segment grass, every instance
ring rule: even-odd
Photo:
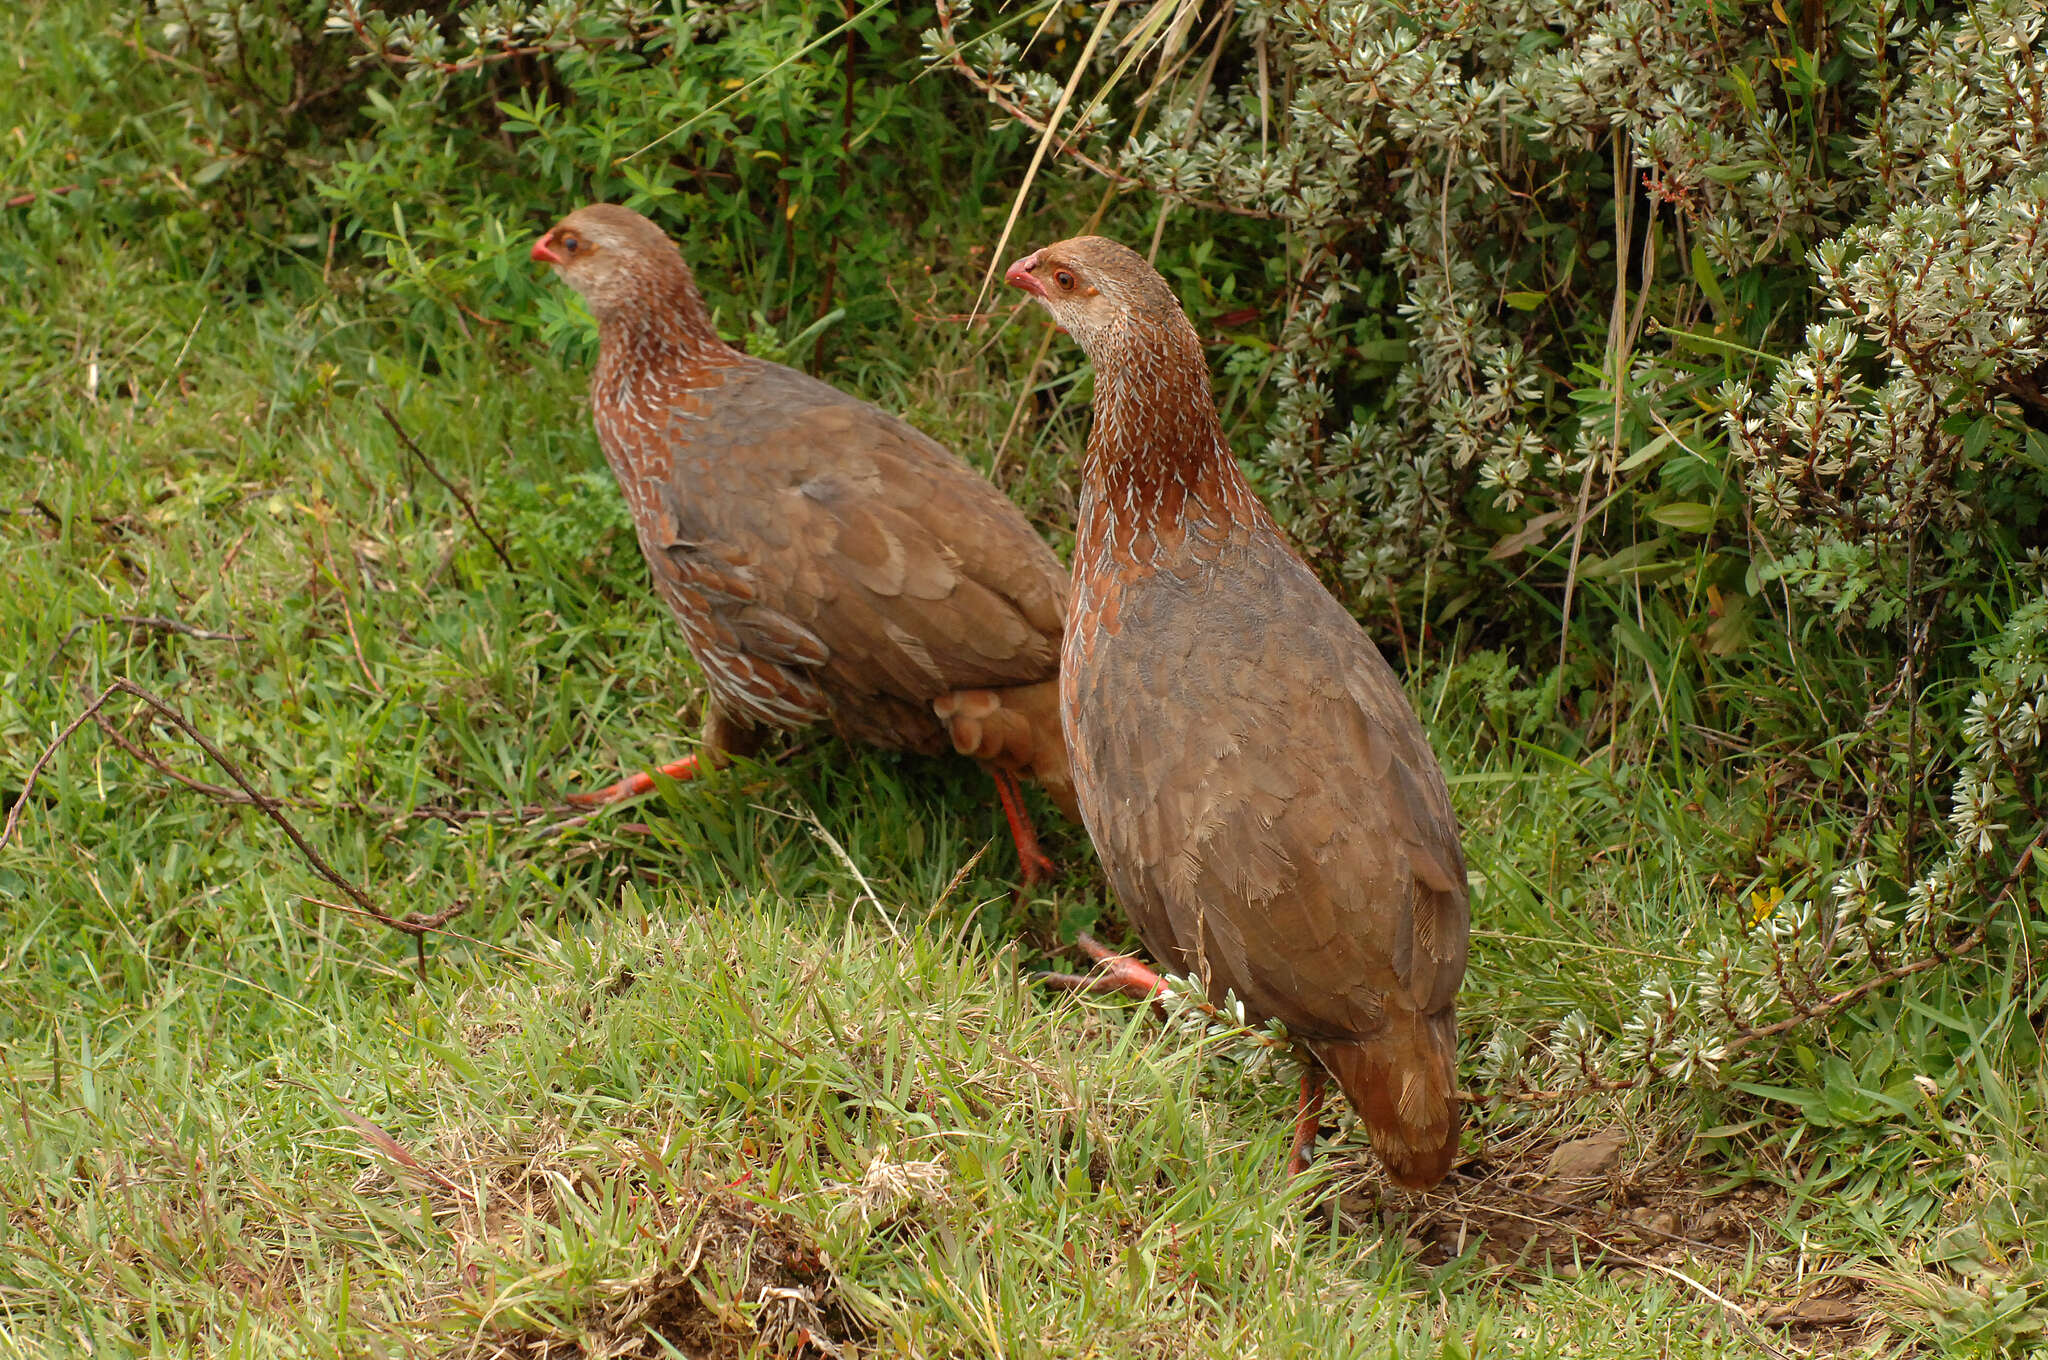
[[[1475,1122],[1468,1175],[1427,1199],[1385,1192],[1348,1132],[1303,1184],[1280,1176],[1293,1074],[1240,1037],[1159,1022],[1141,1007],[1046,995],[1030,979],[1082,925],[1120,932],[1082,833],[1045,814],[1062,881],[1020,902],[1002,826],[972,768],[851,751],[820,737],[557,836],[527,820],[433,815],[523,808],[678,750],[693,731],[701,684],[645,588],[631,531],[585,422],[576,362],[396,328],[359,267],[276,253],[254,288],[118,187],[40,199],[0,215],[1,306],[0,799],[12,806],[49,740],[116,676],[161,694],[273,796],[315,849],[389,914],[459,912],[423,946],[361,917],[262,814],[177,782],[228,783],[178,730],[123,694],[102,711],[155,768],[90,724],[52,755],[0,860],[0,1340],[7,1354],[821,1353],[929,1355],[1742,1356],[1834,1350],[2015,1354],[2040,1342],[2041,1088],[2028,951],[1986,962],[2026,983],[1987,1002],[1982,973],[1937,972],[1771,1051],[1728,1083],[1663,1081],[1613,1095],[1497,1109]],[[1469,1078],[1489,1038],[1541,1049],[1572,1021],[1621,1036],[1646,985],[1695,970],[1699,944],[1744,907],[1722,852],[1763,818],[1743,771],[1516,739],[1480,659],[1421,657],[1411,677],[1467,825],[1478,929],[1465,1003]],[[4,20],[10,50],[45,54],[0,96],[0,187],[47,187],[120,159],[175,92],[162,70],[126,71],[136,115],[87,107],[111,60],[97,10],[54,4]],[[839,337],[841,379],[983,458],[1008,425],[1025,351],[910,322],[901,336]],[[1067,377],[1007,454],[1005,478],[1056,538],[1078,423]],[[511,571],[377,413],[388,402],[512,555]],[[1616,1159],[1588,1180],[1548,1172],[1560,1144],[1611,1134]]]

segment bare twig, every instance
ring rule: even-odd
[[[0,513],[19,515],[26,515],[33,512],[41,515],[58,528],[63,528],[63,520],[42,498],[36,498],[22,505],[0,507]]]
[[[428,472],[456,498],[466,517],[489,544],[508,572],[516,573],[517,569],[504,546],[484,525],[469,497],[439,470],[400,423],[394,413],[381,401],[374,401],[375,406],[389,424],[401,442],[419,461]]]
[[[80,713],[45,747],[27,773],[22,789],[10,809],[4,828],[0,828],[0,849],[4,849],[13,837],[20,819],[42,771],[58,750],[84,723],[93,718],[117,690],[110,686],[99,695]]]
[[[256,805],[256,798],[238,790],[196,779],[176,769],[152,751],[132,740],[101,713],[94,713],[92,718],[108,739],[127,754],[195,792],[219,802],[244,805]],[[276,800],[282,805],[289,805],[304,810],[318,810],[302,800],[287,798]]]
[[[60,185],[46,190],[26,190],[9,194],[0,205],[10,209],[26,206],[35,202],[40,197],[60,197],[81,191],[85,187],[78,184]]]
[[[1192,207],[1263,220],[1278,220],[1282,215],[1264,209],[1202,199],[1150,183],[1116,169],[1080,150],[1071,140],[1054,137],[1049,148],[1053,153],[1065,156],[1118,185],[1143,188]],[[1045,138],[1049,124],[1031,115],[996,83],[965,59],[963,45],[953,31],[954,16],[951,7],[942,0],[936,6],[939,31],[948,48],[947,59],[965,78],[1008,115]]]
[[[410,914],[403,923],[394,921],[385,914],[302,894],[304,900],[316,906],[362,917],[405,932],[415,938],[416,943],[428,933],[445,935],[479,944],[484,943],[444,928],[469,905],[465,899],[440,912],[425,916],[416,913]]]
[[[202,784],[145,757],[145,762],[172,775],[194,790],[227,802],[257,807],[280,828],[313,870],[345,894],[363,915],[391,929],[413,936],[420,978],[427,979],[423,936],[440,928],[466,908],[466,900],[427,916],[415,912],[396,917],[380,909],[367,892],[342,875],[309,843],[283,811],[286,802],[262,792],[229,757],[177,709],[151,691],[125,678],[116,678],[47,746],[33,767],[0,835],[0,849],[11,837],[43,767],[65,741],[87,721],[95,719],[106,702],[118,692],[135,697],[179,729],[228,775],[241,792]],[[117,735],[117,744],[134,753],[136,748]]]
[[[276,799],[278,805],[321,816],[331,816],[345,810],[362,816],[387,819],[398,825],[417,819],[457,826],[479,821],[529,821],[555,810],[548,805],[530,805],[514,808],[492,809],[452,808],[427,803],[409,807],[352,801],[336,806],[287,795]],[[200,780],[181,772],[100,714],[89,710],[82,716],[91,718],[111,742],[133,758],[190,789],[217,802],[254,806],[257,800],[242,791]],[[71,732],[68,728],[53,747]],[[0,836],[0,848],[7,842]]]

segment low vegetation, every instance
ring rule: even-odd
[[[1465,1024],[1469,1159],[1439,1193],[1391,1193],[1345,1128],[1302,1183],[1282,1177],[1292,1060],[1224,1018],[1052,995],[1032,985],[1081,928],[1124,937],[1083,834],[1040,806],[1061,879],[1020,897],[1003,825],[973,768],[851,751],[821,736],[614,813],[567,819],[558,795],[683,749],[702,687],[656,604],[582,408],[588,324],[524,259],[530,235],[578,200],[631,197],[679,229],[729,334],[901,411],[975,460],[1063,543],[1089,382],[1075,352],[979,290],[1037,137],[987,104],[971,73],[1042,122],[1102,11],[984,16],[1034,46],[994,63],[974,16],[869,5],[487,5],[462,28],[436,7],[209,0],[55,0],[0,15],[13,73],[0,103],[0,1020],[0,1351],[40,1354],[1759,1356],[1823,1352],[2023,1355],[2048,1344],[2042,1117],[2037,709],[2047,678],[2035,547],[2038,323],[2024,251],[1986,247],[1984,310],[2023,319],[1999,366],[1803,330],[1816,279],[1855,301],[1932,175],[1810,202],[1787,240],[1661,237],[1592,113],[1557,184],[1522,146],[1503,201],[1532,191],[1582,248],[1539,279],[1480,230],[1555,242],[1533,213],[1457,228],[1486,353],[1520,353],[1537,376],[1460,462],[1457,414],[1423,400],[1450,352],[1373,226],[1308,222],[1227,167],[1182,193],[1268,214],[1222,213],[1054,169],[1029,188],[1021,243],[1101,227],[1149,242],[1218,346],[1217,381],[1239,447],[1398,665],[1443,757],[1467,832],[1476,928]],[[1951,126],[1981,131],[1987,79],[2041,89],[2041,28],[2016,9],[1888,11],[1884,63],[1854,55],[1870,15],[1778,14],[1803,46],[1722,4],[1720,49],[1670,29],[1671,50],[1744,62],[1758,116],[1804,90],[1784,137],[1828,152],[1866,111],[1956,92]],[[1282,40],[1310,10],[1124,10],[1184,39],[1174,127],[1256,142],[1260,100],[1333,96],[1317,52]],[[2015,241],[2042,146],[2038,118],[1969,183]],[[1943,403],[1912,468],[1849,450],[1915,381]],[[1427,526],[1374,468],[1413,437],[1443,473]],[[1416,159],[1426,122],[1375,127],[1466,214],[1482,199],[1471,165]],[[1311,262],[1355,264],[1359,288],[1306,332],[1294,307]],[[1119,26],[1082,69],[1126,118],[1150,78],[1117,74]],[[1734,220],[1752,210],[1707,127],[1701,191]],[[1374,426],[1298,425],[1315,382]],[[1516,53],[1431,28],[1429,42],[1466,41],[1505,80]],[[1492,441],[1520,430],[1548,449],[1522,469]],[[1799,410],[1840,418],[1816,446],[1787,423]],[[1617,277],[1638,345],[1610,349]],[[1373,42],[1419,39],[1365,5]],[[1851,416],[1812,405],[1814,383],[1854,397]],[[1703,120],[1748,108],[1732,80]],[[1157,147],[1121,172],[1157,183]],[[1815,480],[1768,482],[1812,453]]]

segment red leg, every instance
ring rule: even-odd
[[[1142,1000],[1149,1000],[1164,989],[1165,984],[1156,972],[1134,957],[1114,953],[1085,932],[1076,939],[1076,945],[1101,966],[1091,975],[1049,974],[1040,977],[1044,984],[1060,989],[1120,993]]]
[[[1314,1058],[1304,1055],[1300,1084],[1300,1097],[1287,1164],[1289,1176],[1300,1175],[1309,1168],[1308,1152],[1320,1131],[1320,1119],[1326,1094],[1327,1080],[1325,1070]]]
[[[656,786],[653,774],[642,772],[611,785],[596,790],[568,795],[567,800],[571,805],[584,808],[597,808],[638,796],[650,791]],[[660,773],[675,780],[686,780],[696,777],[699,771],[699,756],[693,755],[660,767]]]
[[[1043,853],[1024,803],[1015,773],[990,767],[990,774],[996,785],[999,800],[1015,844],[1024,883],[1030,885],[1049,879],[1056,873],[1056,865]]]

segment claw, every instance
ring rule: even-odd
[[[653,774],[640,772],[614,784],[595,790],[567,795],[566,801],[572,806],[589,809],[607,806],[644,794],[654,789],[656,785]],[[699,757],[692,755],[660,767],[660,773],[674,780],[688,780],[696,777],[699,771]]]
[[[996,785],[999,799],[1015,844],[1022,880],[1028,886],[1051,880],[1056,874],[1056,865],[1043,852],[1023,801],[1022,791],[1013,772],[991,768],[989,772]]]
[[[1040,979],[1045,985],[1060,989],[1123,994],[1141,1000],[1150,1000],[1164,990],[1165,983],[1155,971],[1133,956],[1115,953],[1084,932],[1076,938],[1076,945],[1100,966],[1095,972],[1087,975],[1053,973],[1044,975]]]
[[[1324,1105],[1327,1083],[1326,1072],[1315,1059],[1304,1054],[1300,1085],[1300,1096],[1287,1163],[1289,1177],[1301,1175],[1310,1167],[1309,1152],[1320,1132],[1320,1117]]]

